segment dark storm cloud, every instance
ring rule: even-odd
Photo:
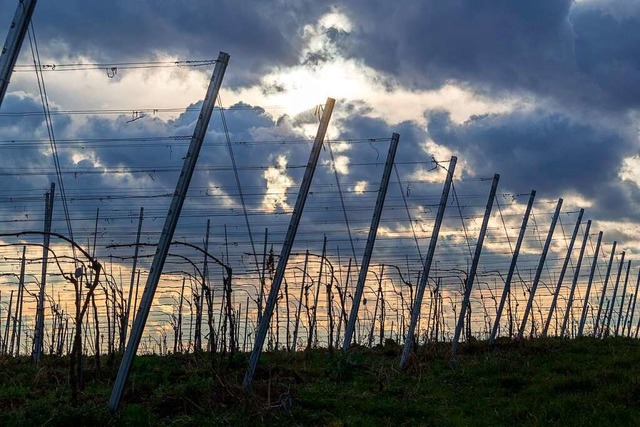
[[[640,102],[640,8],[628,8],[623,16],[611,14],[607,6],[618,2],[599,2],[597,7],[586,3],[574,3],[570,0],[480,1],[473,0],[406,2],[345,2],[344,9],[355,25],[348,42],[340,44],[348,55],[361,58],[369,65],[394,76],[407,86],[420,87],[437,87],[451,80],[472,85],[476,90],[491,94],[513,91],[526,91],[553,98],[565,104],[607,109],[637,108]]]
[[[625,108],[637,108],[640,104],[640,9],[635,1],[636,7],[628,10],[628,14],[622,15],[615,15],[612,10],[590,6],[576,7],[571,17],[576,35],[575,40],[576,63],[579,72],[587,77],[594,87],[593,93],[589,93],[595,104],[599,102],[606,106]]]
[[[463,0],[451,2],[429,1],[420,2],[404,1],[374,5],[369,2],[358,1],[345,4],[345,10],[354,22],[354,54],[359,54],[373,66],[396,74],[409,72],[404,77],[411,77],[419,84],[438,84],[451,79],[470,80],[476,82],[499,82],[512,85],[535,83],[528,80],[536,73],[544,72],[535,79],[540,82],[555,70],[569,66],[571,62],[571,28],[567,18],[572,0],[552,1],[479,1]]]
[[[54,1],[38,1],[33,20],[41,47],[45,53],[83,55],[100,62],[108,62],[149,60],[155,53],[169,53],[183,59],[195,59],[216,58],[218,50],[230,53],[234,66],[234,75],[226,79],[226,85],[253,84],[265,69],[297,63],[302,27],[310,22],[309,15],[315,16],[325,8],[308,1],[296,1],[284,0],[272,2],[252,1],[237,2],[228,0],[212,2],[191,0],[129,1],[90,2],[77,0]],[[18,1],[5,1],[0,6],[0,29],[7,28]],[[3,41],[6,33],[1,31]]]
[[[529,112],[516,112],[505,115],[491,115],[475,117],[462,124],[453,123],[447,113],[434,113],[429,116],[428,131],[432,139],[438,144],[448,147],[469,163],[476,176],[490,176],[494,173],[501,173],[501,187],[516,192],[522,192],[532,188],[538,190],[541,195],[552,198],[575,192],[597,202],[590,210],[602,219],[627,215],[634,216],[633,199],[624,190],[625,184],[621,183],[618,175],[623,157],[636,154],[636,141],[620,129],[573,118],[567,115],[540,110]]]

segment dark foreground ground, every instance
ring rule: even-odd
[[[86,359],[84,388],[75,402],[71,399],[67,359],[45,359],[40,366],[33,366],[27,358],[0,358],[0,425],[52,426],[61,425],[320,425],[438,425],[577,425],[640,425],[640,341],[620,338],[609,338],[604,340],[586,339],[571,340],[541,339],[519,343],[501,342],[491,351],[483,341],[463,346],[455,360],[449,356],[450,345],[441,344],[419,348],[404,371],[398,368],[400,348],[393,343],[374,349],[355,348],[345,354],[323,350],[294,353],[265,353],[250,393],[240,387],[247,365],[247,354],[212,361],[210,354],[137,357],[119,412],[113,415],[105,408],[120,360],[102,358],[101,376],[96,376],[93,359]]]

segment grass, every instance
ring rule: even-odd
[[[231,360],[212,359],[207,355],[137,356],[118,414],[110,415],[106,405],[117,368],[117,360],[102,367],[102,378],[94,377],[92,360],[86,360],[85,386],[77,402],[71,401],[67,375],[68,359],[46,358],[36,367],[26,358],[0,358],[0,425],[136,425],[317,425],[340,426],[401,425],[476,426],[517,425],[640,425],[640,341],[620,338],[598,340],[585,338],[576,340],[540,339],[518,343],[503,341],[490,350],[483,341],[464,345],[455,359],[449,356],[449,344],[438,344],[419,348],[403,371],[398,368],[400,347],[391,342],[375,349],[355,348],[346,353],[318,349],[300,353],[272,352],[264,353],[250,392],[243,392],[241,385],[248,359],[246,354],[238,354]]]

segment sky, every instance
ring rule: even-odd
[[[640,0],[522,0],[517,2],[493,0],[424,0],[317,2],[295,0],[251,1],[115,1],[40,0],[32,17],[42,64],[58,66],[43,73],[60,151],[60,159],[77,235],[85,242],[91,235],[96,209],[103,205],[102,245],[131,243],[139,207],[145,205],[146,218],[161,224],[170,199],[158,195],[172,193],[186,146],[194,125],[212,67],[174,62],[215,59],[220,50],[231,55],[220,96],[253,228],[256,252],[261,252],[264,228],[269,226],[276,251],[285,232],[287,211],[292,208],[318,120],[317,107],[329,96],[338,100],[329,131],[334,161],[324,149],[305,217],[306,229],[298,249],[318,249],[324,233],[344,233],[344,216],[336,190],[340,184],[356,239],[354,251],[345,239],[336,246],[344,254],[361,255],[391,133],[401,134],[396,161],[401,182],[395,182],[381,235],[412,240],[404,202],[416,220],[432,220],[449,157],[458,156],[456,178],[469,233],[475,235],[493,174],[500,174],[499,194],[504,203],[510,239],[514,240],[530,190],[537,189],[541,222],[547,222],[557,199],[563,197],[568,235],[578,209],[586,208],[585,219],[594,220],[593,235],[602,230],[608,243],[614,240],[631,255],[640,253]],[[41,228],[43,195],[55,177],[43,116],[41,103],[27,40],[0,113],[0,169],[5,171],[1,193],[4,230]],[[212,217],[217,250],[222,251],[223,226],[228,226],[230,239],[244,248],[243,265],[252,263],[239,197],[218,109],[210,126],[197,173],[176,236],[201,242],[207,217]],[[443,230],[453,253],[469,254],[461,239],[459,222]],[[0,2],[0,31],[7,29],[17,1]],[[424,254],[430,225],[423,225],[418,237]],[[498,252],[506,242],[497,237],[487,243]],[[58,204],[56,230],[66,232]],[[81,66],[65,71],[63,64],[104,64],[96,67]],[[388,254],[399,245],[380,246],[380,254]],[[124,63],[147,64],[141,68],[128,68]],[[530,252],[540,251],[532,236]],[[150,68],[151,61],[172,66]],[[149,234],[145,240],[152,244],[157,235]]]

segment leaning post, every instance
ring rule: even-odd
[[[21,47],[29,26],[37,0],[19,0],[4,46],[0,52],[0,106],[2,105],[11,77],[16,62],[20,52]]]
[[[611,323],[611,320],[613,316],[614,312],[614,307],[617,296],[622,270],[624,268],[625,250],[621,254],[621,258],[619,267],[618,272],[616,277],[616,281],[614,286],[614,290],[609,307],[608,313],[605,318],[606,320],[606,325],[605,329],[608,334]]]
[[[129,288],[128,297],[122,328],[121,346],[123,350],[126,343],[127,334],[129,326],[129,320],[131,308],[131,304],[135,280],[139,250],[142,224],[144,213],[144,208],[140,207],[139,218],[136,237],[136,243],[134,251],[133,262],[130,280],[130,284]]]
[[[620,325],[622,317],[622,312],[624,308],[625,297],[626,293],[631,265],[631,260],[629,260],[627,266],[626,274],[622,292],[621,295],[621,300],[619,313],[615,331],[614,335],[618,337]]]
[[[582,244],[581,247],[575,270],[569,297],[567,301],[567,304],[561,330],[560,336],[563,337],[565,334],[568,321],[571,312],[571,308],[573,303],[574,295],[578,280],[582,262],[587,243],[589,238],[589,234],[591,225],[591,219],[587,223]]]
[[[404,367],[408,359],[411,349],[416,326],[420,313],[422,302],[436,247],[440,228],[443,220],[449,193],[453,180],[457,160],[457,156],[452,156],[450,160],[446,178],[440,200],[435,222],[424,263],[422,272],[411,312],[411,317],[404,345],[400,363],[400,368]]]
[[[602,312],[603,305],[605,298],[609,280],[614,258],[617,244],[617,241],[614,241],[612,247],[609,261],[602,290],[597,314],[594,327],[593,334],[594,338],[598,336],[598,329]],[[605,314],[606,316],[606,309]]]
[[[587,313],[589,302],[589,298],[593,280],[594,275],[597,265],[597,261],[601,243],[603,235],[603,231],[599,231],[598,237],[595,249],[588,281],[587,287],[584,298],[579,327],[577,336],[579,337],[583,335],[584,327],[586,321]]]
[[[295,321],[293,335],[293,351],[295,352],[297,348],[298,336],[299,326],[300,322],[301,310],[303,294],[305,289],[305,285],[307,273],[309,255],[309,251],[307,249],[305,256],[302,278],[298,300],[298,304],[296,310]]]
[[[576,238],[578,234],[584,211],[584,209],[580,209],[578,216],[567,251],[560,273],[556,287],[549,310],[549,312],[542,333],[543,338],[547,336],[548,330],[556,308],[557,300],[562,284],[572,253]]]
[[[19,356],[20,346],[20,340],[22,317],[23,298],[24,288],[25,269],[26,257],[26,246],[23,247],[20,272],[18,290],[16,313],[14,318],[14,322],[11,343],[11,348],[10,355],[14,355],[13,349],[14,347],[14,336],[16,339],[16,347],[15,356]]]
[[[162,271],[187,193],[204,139],[229,59],[229,54],[220,51],[194,132],[190,143],[165,222],[149,273],[147,281],[120,366],[109,401],[109,409],[115,412],[119,405],[127,378],[140,342]]]
[[[32,357],[35,363],[39,363],[43,351],[44,329],[44,305],[49,249],[55,193],[55,184],[51,183],[50,191],[45,195],[45,215],[43,251],[41,278],[37,306]]]
[[[542,272],[547,254],[552,240],[555,227],[559,216],[563,201],[561,197],[557,203],[550,227],[543,249],[531,287],[527,304],[518,333],[517,340],[522,340],[528,317],[531,311],[536,291]]]
[[[636,305],[639,287],[640,287],[640,272],[637,277],[635,290],[634,292],[633,299],[633,303],[630,312],[628,322],[628,329],[627,336],[631,338],[631,327],[633,320]]]
[[[496,337],[500,322],[501,315],[508,295],[510,291],[510,287],[517,263],[517,261],[524,238],[528,221],[535,197],[536,191],[532,190],[523,219],[517,241],[515,246],[513,255],[501,298],[497,311],[495,321],[489,339],[489,345],[493,345]]]
[[[373,249],[375,242],[388,187],[393,166],[399,139],[398,133],[393,133],[386,161],[382,179],[378,192],[378,195],[370,227],[367,241],[359,274],[352,305],[343,343],[343,350],[345,351],[349,348],[353,334],[357,318],[358,311],[364,288]]]
[[[277,300],[280,286],[284,278],[285,271],[301,217],[322,147],[324,139],[335,103],[335,99],[327,98],[310,156],[301,185],[282,248],[275,274],[264,311],[260,322],[248,368],[243,381],[243,388],[248,389],[251,384],[258,362]]]
[[[463,327],[465,314],[469,303],[471,291],[473,286],[485,236],[490,218],[492,209],[499,180],[499,175],[495,173],[493,180],[483,219],[472,262],[468,277],[465,284],[465,291],[454,335],[451,352],[454,356],[456,354],[460,336]]]

